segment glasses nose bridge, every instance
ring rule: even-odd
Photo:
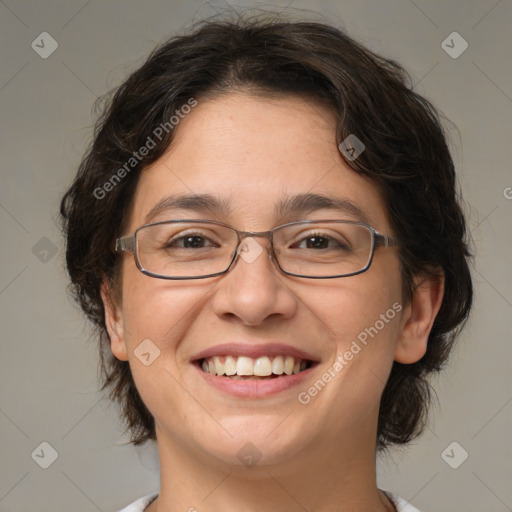
[[[238,251],[244,239],[254,237],[265,238],[269,241],[269,245],[267,249],[269,253],[269,257],[272,259],[277,258],[274,252],[273,243],[273,234],[275,230],[271,230],[259,232],[247,231],[241,231],[235,229],[238,238],[236,250]]]
[[[237,247],[242,243],[245,238],[257,237],[260,238],[267,238],[270,244],[269,248],[271,249],[273,246],[273,234],[275,230],[273,229],[271,230],[259,232],[235,230],[238,236],[238,240]]]
[[[261,232],[243,231],[236,230],[237,233],[240,241],[241,241],[246,238],[251,237],[260,237],[267,238],[270,240],[272,238],[273,230],[265,231]]]

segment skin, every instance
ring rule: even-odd
[[[424,355],[429,332],[442,300],[443,282],[426,279],[418,282],[411,303],[403,303],[397,248],[378,249],[370,269],[361,275],[337,279],[303,279],[284,275],[270,259],[266,250],[251,264],[240,258],[233,269],[223,276],[192,281],[169,281],[147,277],[136,268],[132,254],[123,255],[121,303],[112,306],[107,283],[102,287],[112,351],[119,360],[128,361],[139,393],[155,419],[161,470],[161,493],[148,511],[254,512],[267,511],[390,511],[395,507],[376,486],[375,443],[380,397],[394,361],[414,363]],[[349,199],[364,211],[372,226],[380,233],[392,235],[385,205],[376,185],[346,166],[335,142],[336,117],[321,105],[293,96],[270,99],[239,92],[201,101],[179,124],[170,150],[141,174],[123,235],[133,233],[156,203],[169,194],[209,193],[233,202],[228,216],[199,216],[225,222],[242,231],[265,231],[288,221],[325,218],[355,219],[351,215],[322,210],[289,218],[276,217],[273,206],[286,194],[313,193]],[[314,354],[321,362],[305,383],[267,398],[245,399],[229,396],[207,385],[189,361],[195,353],[218,344],[239,341],[258,344],[273,341],[289,344]],[[350,346],[360,332],[373,324],[396,302],[404,307],[306,406],[297,401],[298,392],[307,390]],[[141,341],[148,338],[160,349],[160,356],[147,367],[133,355]],[[253,467],[246,467],[236,455],[248,441],[260,449],[261,459]],[[197,211],[164,212],[151,221],[199,217]],[[265,250],[268,242],[260,237],[257,241]]]

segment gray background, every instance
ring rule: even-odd
[[[2,122],[0,212],[1,241],[0,294],[1,319],[0,390],[0,511],[112,511],[159,488],[158,461],[154,446],[138,448],[127,445],[115,410],[97,391],[97,348],[82,314],[66,294],[63,247],[56,221],[58,202],[73,174],[92,133],[92,101],[114,86],[139,65],[158,42],[228,5],[224,2],[57,0],[49,1],[0,0],[0,109]],[[510,435],[512,428],[511,344],[512,286],[510,267],[512,195],[511,148],[512,91],[511,86],[511,4],[509,0],[453,1],[278,1],[273,6],[289,7],[298,15],[301,9],[313,9],[340,26],[375,50],[402,63],[410,72],[418,90],[429,98],[454,123],[447,126],[477,254],[473,272],[477,296],[473,314],[445,373],[434,381],[440,405],[433,406],[429,431],[406,450],[396,451],[379,463],[379,486],[397,492],[423,511],[495,512],[512,510],[512,455]],[[42,59],[30,45],[45,30],[60,46],[48,59]],[[455,60],[440,45],[455,30],[470,44],[467,50]],[[44,440],[58,452],[58,457],[48,469],[42,469],[31,455]],[[452,469],[440,455],[454,440],[461,446],[447,452],[452,466],[461,461],[463,448],[470,456],[458,469]],[[273,7],[259,2],[241,2],[239,6]]]

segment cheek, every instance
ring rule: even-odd
[[[125,328],[125,339],[129,348],[132,352],[143,339],[150,339],[163,352],[170,352],[189,328],[198,309],[200,309],[208,293],[204,286],[199,290],[199,285],[187,283],[175,282],[152,278],[137,271],[135,275],[127,271],[123,291],[123,321]]]
[[[198,311],[202,308],[205,298],[208,294],[206,289],[199,290],[198,286],[187,284],[170,282],[149,277],[138,272],[132,276],[127,272],[123,290],[123,318],[125,341],[127,346],[130,368],[136,387],[145,405],[156,418],[163,408],[174,409],[182,404],[183,389],[179,383],[183,381],[183,365],[179,365],[178,354],[180,342],[190,330]]]
[[[374,271],[342,279],[332,286],[320,288],[313,290],[311,295],[315,295],[316,300],[310,298],[310,304],[316,304],[314,311],[320,320],[322,320],[336,338],[346,339],[347,335],[354,337],[377,323],[378,330],[383,330],[382,321],[387,326],[391,325],[396,328],[397,306],[393,309],[393,304],[402,302],[401,291],[401,282],[398,269],[388,269],[384,272],[378,272],[376,267]]]
[[[384,266],[383,257],[379,264],[372,266],[372,271],[339,280],[335,285],[312,290],[309,301],[313,312],[319,320],[318,324],[333,344],[330,364],[331,368],[338,360],[336,375],[344,375],[338,380],[362,383],[372,379],[376,382],[386,380],[393,362],[396,343],[400,332],[403,306],[402,302],[401,281],[398,264]],[[373,378],[368,370],[373,371]]]
[[[309,388],[302,389],[298,398],[300,403],[311,407],[313,422],[326,431],[331,431],[333,436],[342,437],[361,430],[362,421],[369,413],[377,417],[381,396],[393,364],[395,344],[400,330],[402,305],[399,274],[379,272],[367,273],[341,280],[337,284],[312,291],[308,304],[315,304],[313,312],[317,318],[319,329],[324,332],[324,337],[331,345],[328,351],[330,359],[323,366],[323,371]]]

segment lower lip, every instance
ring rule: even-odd
[[[287,375],[271,379],[257,380],[234,380],[227,377],[219,376],[215,376],[205,372],[196,364],[193,364],[205,381],[213,387],[233,396],[247,398],[263,398],[289,389],[302,383],[310,374],[314,367],[306,369],[299,373],[294,375]]]

